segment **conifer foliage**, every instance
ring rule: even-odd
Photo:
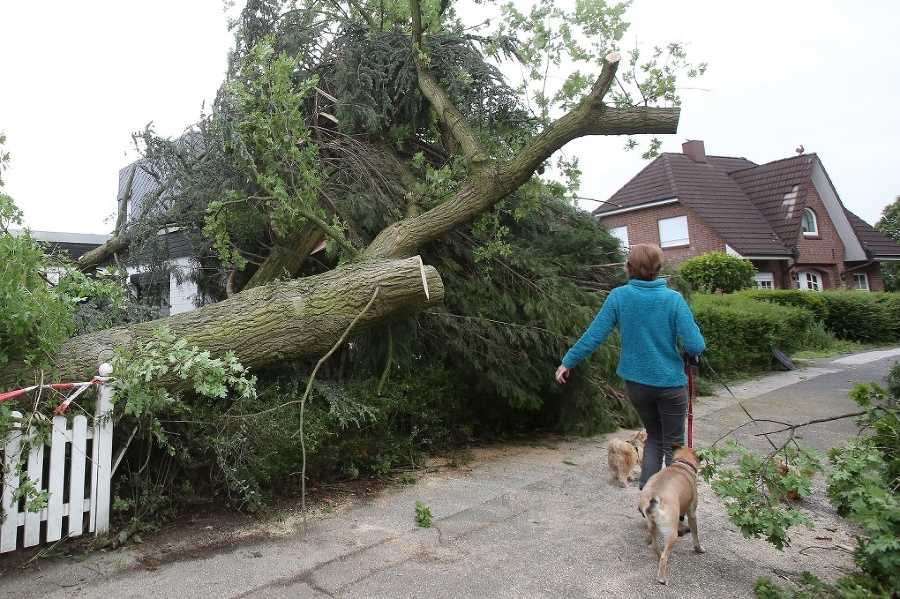
[[[452,3],[423,0],[370,2],[250,0],[233,24],[236,41],[228,72],[212,110],[178,140],[159,139],[150,129],[135,137],[145,156],[136,166],[156,182],[116,235],[130,241],[132,261],[166,253],[147,250],[158,245],[160,229],[178,227],[190,242],[198,268],[194,274],[205,298],[217,299],[280,279],[313,276],[347,263],[419,256],[439,271],[446,291],[444,305],[358,336],[320,375],[342,380],[408,375],[427,362],[438,362],[460,374],[479,403],[541,425],[588,433],[609,428],[632,417],[621,402],[614,376],[615,342],[598,352],[565,389],[554,383],[552,374],[562,354],[591,321],[607,290],[623,281],[619,243],[589,216],[574,207],[580,173],[577,159],[553,158],[568,141],[582,136],[674,133],[678,119],[675,70],[697,75],[678,45],[639,64],[634,55],[629,77],[615,78],[625,5],[579,5],[570,14],[554,6],[536,6],[529,15],[506,5],[503,23],[493,30],[465,28]],[[571,60],[596,72],[593,76],[574,69],[558,88],[531,89],[538,74]],[[520,63],[528,77],[518,88],[508,84],[500,67],[506,60]],[[552,166],[564,184],[540,176]]]

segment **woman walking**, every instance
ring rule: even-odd
[[[625,380],[627,395],[647,431],[640,482],[641,489],[649,478],[672,460],[672,442],[685,445],[685,425],[688,403],[687,382],[679,339],[685,353],[697,357],[705,348],[705,342],[690,310],[681,294],[667,287],[665,279],[658,278],[664,259],[662,251],[657,245],[639,244],[630,249],[625,268],[629,279],[627,284],[612,290],[591,325],[565,355],[556,372],[556,380],[563,385],[572,369],[602,344],[614,328],[618,327],[621,340],[621,351],[616,374]]]

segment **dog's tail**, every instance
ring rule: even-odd
[[[668,513],[661,505],[658,497],[652,497],[646,507],[645,516],[649,522],[652,522],[651,530],[651,534],[655,535],[657,546],[665,546],[666,540],[670,535],[671,527],[669,518],[667,517]]]
[[[639,506],[640,513],[646,518],[650,518],[656,520],[658,515],[662,515],[666,514],[665,509],[661,507],[658,497],[651,497],[650,500],[646,506],[642,508]]]

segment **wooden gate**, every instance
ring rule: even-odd
[[[97,535],[107,533],[109,521],[111,464],[113,422],[112,417],[111,390],[102,384],[111,370],[105,363],[100,369],[101,375],[85,385],[96,384],[99,390],[95,413],[90,422],[87,414],[80,414],[71,419],[61,414],[53,416],[49,446],[37,438],[38,432],[23,433],[20,425],[7,432],[2,450],[2,523],[0,527],[0,553],[93,532]],[[47,505],[36,512],[26,509],[24,500],[15,497],[26,475],[37,491],[47,491]],[[23,446],[29,448],[26,454],[22,450]],[[31,414],[32,418],[47,418]]]

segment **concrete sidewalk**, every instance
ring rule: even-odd
[[[699,534],[707,554],[693,554],[689,538],[682,540],[669,561],[669,587],[656,583],[657,558],[646,544],[646,527],[636,509],[637,485],[622,489],[609,479],[605,445],[614,434],[582,439],[567,439],[545,445],[504,447],[493,459],[477,461],[468,468],[425,476],[417,484],[385,491],[372,500],[330,517],[283,523],[282,534],[148,569],[140,565],[140,546],[90,556],[84,561],[50,560],[31,570],[8,572],[0,582],[0,597],[207,598],[292,598],[633,597],[700,598],[753,597],[753,584],[759,576],[776,577],[776,570],[810,570],[829,581],[852,569],[853,532],[847,522],[837,517],[824,496],[824,476],[814,480],[814,495],[799,505],[815,524],[815,530],[792,529],[793,546],[781,552],[761,540],[746,540],[727,519],[725,510],[706,483],[700,485]],[[857,407],[847,396],[853,381],[882,383],[900,348],[829,360],[814,360],[794,370],[732,385],[736,399],[723,389],[717,396],[697,398],[694,426],[696,444],[709,444],[726,433],[762,450],[768,446],[755,425],[748,425],[744,408],[755,417],[794,423],[856,411]],[[805,428],[802,442],[824,451],[857,433],[852,421],[841,420]],[[432,528],[415,527],[415,502],[425,503],[434,518]]]

